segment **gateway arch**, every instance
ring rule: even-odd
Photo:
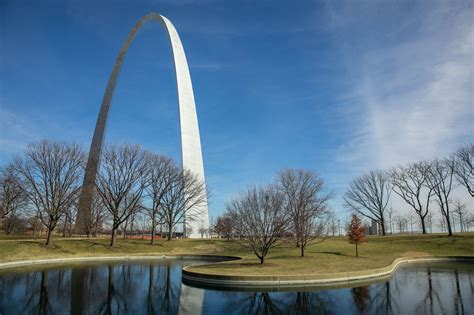
[[[90,216],[95,184],[105,132],[108,115],[114,90],[119,73],[127,52],[137,33],[144,24],[150,21],[159,22],[165,29],[168,35],[171,46],[176,75],[180,123],[182,160],[182,167],[192,172],[205,184],[205,179],[198,122],[192,84],[187,61],[180,38],[173,24],[165,17],[157,13],[149,13],[141,18],[135,25],[128,35],[117,57],[104,94],[96,124],[89,153],[79,204],[77,226],[77,231],[83,231],[85,222]],[[198,216],[195,220],[185,223],[193,229],[188,236],[194,238],[199,237],[199,229],[209,229],[208,209],[207,198],[204,203],[197,208],[191,209],[190,213]]]

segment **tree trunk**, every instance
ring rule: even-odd
[[[168,231],[167,240],[170,241],[171,239],[171,235],[172,231],[171,233],[172,228],[172,224],[168,224]]]
[[[115,246],[116,232],[116,228],[113,227],[112,230],[112,235],[110,245],[110,247],[114,247]]]
[[[358,243],[357,242],[355,243],[356,249],[356,257],[358,257]]]
[[[63,238],[66,237],[67,220],[68,219],[65,219],[63,228],[62,235]]]
[[[94,237],[97,237],[98,232],[98,228],[99,220],[98,217],[95,223],[95,228]]]
[[[53,247],[52,236],[52,229],[50,228],[48,228],[47,235],[47,239],[45,245],[49,247]]]
[[[446,219],[447,226],[448,232],[448,236],[452,236],[453,234],[451,226],[451,224],[450,219],[448,214],[446,217],[445,215]]]
[[[425,218],[421,216],[420,217],[422,225],[422,232],[423,234],[427,234],[425,224]]]
[[[301,249],[301,257],[304,257],[304,247],[301,243],[300,247]]]
[[[154,244],[155,234],[156,234],[155,232],[156,226],[155,217],[155,213],[153,213],[152,218],[152,227],[151,236],[151,240],[150,244],[152,245]]]
[[[260,261],[260,264],[263,264],[264,262],[264,256],[260,256],[262,257],[259,257]]]
[[[382,221],[381,219],[380,223],[382,231],[382,235],[384,236],[386,235],[385,228],[385,223],[382,217]]]

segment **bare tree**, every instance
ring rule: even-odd
[[[101,197],[96,189],[94,192],[93,197],[91,208],[91,214],[85,218],[83,227],[86,234],[89,239],[91,233],[95,237],[97,237],[99,228],[104,222],[107,214],[107,210]]]
[[[378,170],[376,171],[370,171],[354,179],[351,183],[344,197],[345,203],[348,208],[368,218],[376,221],[380,224],[382,231],[382,235],[386,235],[385,226],[384,213],[390,198],[391,189],[387,174],[383,171]]]
[[[459,218],[460,228],[460,232],[466,232],[466,223],[465,225],[466,218],[468,215],[467,209],[466,205],[461,202],[461,200],[457,199],[456,200],[454,204],[454,207],[453,211],[455,215]]]
[[[465,146],[461,146],[454,154],[454,161],[455,159],[454,168],[454,172],[459,183],[466,187],[471,197],[474,197],[474,144],[470,144]]]
[[[214,223],[212,228],[214,232],[215,233],[222,237],[226,238],[228,241],[232,237],[234,230],[234,226],[233,224],[231,215],[227,212],[221,216],[217,217],[216,221]]]
[[[116,231],[134,212],[138,210],[143,193],[147,183],[147,167],[146,163],[148,153],[144,151],[137,145],[126,145],[116,146],[112,145],[105,148],[102,158],[100,170],[97,177],[97,191],[101,198],[105,207],[112,217],[112,233],[110,245],[112,247],[115,245]]]
[[[466,232],[470,232],[474,223],[474,213],[470,212],[469,211],[465,217],[463,217],[463,223]]]
[[[75,220],[77,212],[77,201],[79,200],[74,200],[74,201],[68,208],[65,212],[63,216],[62,234],[62,238],[67,236],[71,237],[72,235],[73,227]]]
[[[266,256],[271,248],[275,246],[288,228],[288,219],[287,212],[284,211],[284,195],[275,187],[271,185],[270,186],[258,188],[254,187],[249,189],[239,197],[231,201],[227,207],[229,212],[234,213],[240,222],[242,236],[242,240],[253,252],[259,259],[261,264],[263,264]]]
[[[423,235],[426,233],[425,219],[429,211],[429,206],[433,192],[432,188],[427,187],[426,183],[430,174],[430,163],[426,162],[418,162],[392,169],[389,174],[392,183],[393,191],[403,199],[416,213],[420,218]]]
[[[9,216],[15,216],[19,208],[25,205],[27,201],[26,195],[22,188],[19,180],[18,175],[15,170],[13,164],[8,164],[0,169],[0,230],[3,226],[3,221]]]
[[[201,223],[200,227],[199,225],[198,233],[200,234],[201,238],[202,238],[206,237],[209,233],[209,229],[208,229]]]
[[[185,230],[186,225],[198,219],[201,213],[199,209],[202,207],[206,200],[207,194],[204,183],[194,174],[188,170],[182,170],[176,166],[170,168],[170,178],[172,180],[167,190],[162,199],[161,205],[163,222],[168,227],[168,235],[167,240],[171,240],[172,233],[176,225],[183,222],[183,229]]]
[[[388,212],[388,213],[389,222],[390,234],[394,234],[393,225],[393,211],[394,211],[392,207],[390,207],[387,212]]]
[[[277,179],[277,184],[284,197],[284,207],[288,214],[289,219],[292,221],[292,229],[295,235],[297,245],[301,251],[301,256],[304,256],[304,251],[306,247],[313,243],[323,241],[325,232],[329,231],[328,226],[328,222],[330,218],[327,202],[331,198],[331,194],[324,193],[324,181],[314,172],[304,170],[288,169],[280,172]]]
[[[43,140],[29,145],[24,157],[15,158],[15,169],[18,173],[20,177],[22,188],[25,192],[28,198],[36,208],[39,219],[47,229],[47,235],[46,246],[52,246],[52,233],[61,218],[73,205],[76,201],[80,192],[82,172],[85,160],[85,154],[78,145]]]
[[[450,214],[450,200],[449,198],[453,187],[454,167],[455,162],[453,158],[442,160],[434,160],[431,164],[430,171],[430,175],[427,181],[427,186],[432,189],[434,194],[436,198],[435,199],[438,205],[442,215],[444,217],[448,232],[449,237],[453,234],[452,230]]]
[[[406,232],[407,226],[407,222],[408,222],[406,217],[405,216],[401,214],[397,214],[394,218],[394,220],[398,226],[399,230],[400,235],[401,234],[405,232]]]
[[[175,164],[170,158],[157,155],[151,155],[148,162],[149,166],[149,185],[146,189],[147,194],[151,200],[151,207],[147,208],[146,209],[151,219],[151,239],[150,243],[154,245],[157,225],[163,222],[163,215],[162,206],[164,197],[169,191],[175,181],[179,179],[179,173]]]

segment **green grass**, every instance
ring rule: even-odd
[[[322,274],[347,271],[365,270],[387,266],[396,258],[406,256],[423,256],[427,255],[444,256],[474,256],[474,233],[465,233],[451,237],[440,234],[375,237],[367,237],[368,242],[363,244],[359,248],[359,255],[356,259],[354,245],[349,244],[346,237],[334,237],[306,249],[305,257],[299,257],[299,251],[290,240],[285,240],[277,247],[271,250],[267,257],[264,265],[260,265],[255,256],[251,252],[236,241],[216,240],[195,240],[187,239],[167,241],[159,240],[153,246],[144,240],[126,240],[118,239],[117,247],[112,249],[108,247],[109,239],[62,239],[57,236],[54,240],[55,248],[48,248],[43,245],[44,240],[16,239],[0,238],[0,262],[30,259],[91,256],[136,255],[181,255],[185,254],[194,255],[202,254],[213,255],[227,255],[242,256],[243,260],[193,267],[194,271],[223,274],[263,275]]]

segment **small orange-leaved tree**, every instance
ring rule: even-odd
[[[357,214],[353,214],[351,222],[348,227],[347,235],[349,238],[349,242],[355,244],[356,250],[356,257],[358,257],[358,244],[363,243],[361,242],[366,242],[364,231],[364,227],[362,226],[361,221]]]

